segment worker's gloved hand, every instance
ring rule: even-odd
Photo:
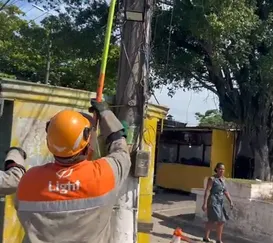
[[[121,123],[110,109],[107,103],[103,101],[104,102],[98,102],[94,99],[91,99],[91,103],[92,107],[89,108],[89,112],[93,113],[95,112],[100,120],[100,133],[103,138],[106,142],[106,143],[110,143],[117,139],[121,138],[121,132],[123,132],[124,128],[122,124]]]
[[[5,170],[8,170],[13,167],[17,167],[22,169],[24,172],[25,170],[26,172],[24,163],[27,157],[27,155],[25,151],[22,148],[18,147],[10,147],[6,153],[6,157],[4,165],[5,166]]]
[[[109,108],[108,104],[104,101],[100,102],[96,101],[96,99],[91,99],[91,107],[89,108],[89,112],[92,113],[96,112],[99,116],[103,111],[109,110]]]
[[[128,132],[128,122],[124,121],[121,121],[121,125],[122,124],[124,129],[122,130],[121,131],[121,135],[126,138],[127,138]]]

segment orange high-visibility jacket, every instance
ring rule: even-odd
[[[110,146],[109,155],[95,161],[85,161],[69,166],[65,166],[55,163],[49,163],[44,165],[31,168],[22,178],[17,191],[16,206],[18,217],[25,231],[25,237],[23,242],[28,243],[110,243],[112,236],[111,222],[113,207],[117,200],[118,193],[121,186],[128,175],[131,163],[126,140],[122,138],[113,142]],[[107,135],[122,129],[122,126],[113,113],[109,111],[102,116],[100,122],[101,130],[105,131],[109,131]]]

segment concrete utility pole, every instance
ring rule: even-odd
[[[116,97],[116,115],[121,121],[125,121],[129,124],[127,141],[132,152],[142,148],[141,141],[142,139],[143,123],[145,112],[145,108],[148,98],[149,53],[150,49],[152,11],[153,5],[153,0],[124,0],[122,8],[125,14],[125,21],[122,32],[121,49],[121,53],[119,67],[119,74]],[[113,225],[116,229],[113,243],[137,243],[137,224],[139,192],[139,179],[130,175],[122,189],[121,196],[115,208]],[[142,10],[142,21],[138,18],[141,16],[141,8]],[[135,22],[134,18],[139,20]]]

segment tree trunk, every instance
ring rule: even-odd
[[[273,181],[273,177],[272,179],[273,173],[273,138],[272,134],[270,134],[268,139],[269,155],[269,162],[271,170],[271,181]]]
[[[253,149],[251,147],[251,141],[252,139],[250,135],[246,133],[242,132],[241,134],[240,132],[240,140],[238,144],[239,144],[239,147],[237,152],[237,156],[243,156],[252,159],[254,158]]]
[[[269,155],[268,138],[266,130],[266,128],[260,127],[261,128],[256,128],[256,132],[253,137],[252,147],[254,152],[255,165],[254,178],[255,179],[259,179],[265,181],[270,181],[271,179],[271,172],[269,160]]]
[[[254,179],[259,179],[265,181],[271,181],[271,173],[269,157],[269,144],[268,140],[269,136],[268,131],[272,131],[272,119],[269,119],[273,114],[272,104],[269,102],[267,94],[269,94],[267,89],[264,89],[262,85],[257,92],[252,93],[242,85],[240,88],[240,93],[237,88],[229,90],[220,85],[222,80],[215,80],[218,82],[218,86],[216,86],[220,103],[220,107],[223,113],[223,119],[226,121],[231,121],[237,123],[245,134],[251,138],[251,146],[255,162]],[[262,81],[260,76],[258,75],[254,81],[258,83]]]

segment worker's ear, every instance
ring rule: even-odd
[[[86,141],[87,141],[91,134],[91,129],[88,127],[86,127],[83,132],[83,136]]]
[[[90,115],[86,113],[80,112],[80,114],[86,118],[90,123],[90,124],[92,128],[95,124],[95,121],[93,117]]]

